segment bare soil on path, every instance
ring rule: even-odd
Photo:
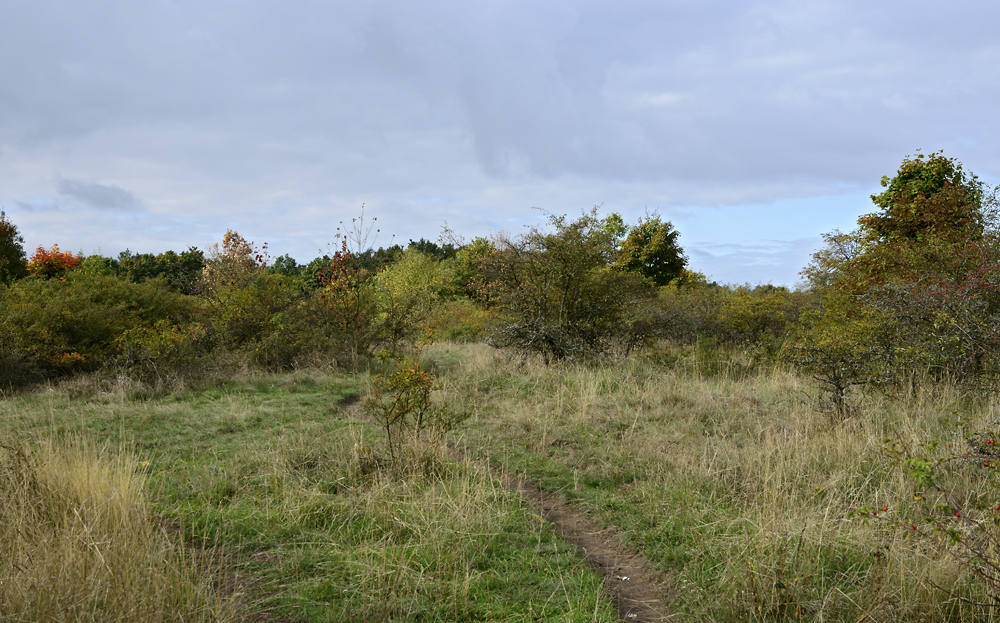
[[[614,601],[621,619],[629,623],[653,623],[673,620],[673,616],[667,604],[670,600],[670,592],[664,574],[655,571],[652,564],[641,554],[622,543],[613,527],[601,529],[581,510],[568,503],[560,494],[546,491],[527,479],[504,472],[499,479],[509,488],[519,494],[532,505],[542,518],[551,523],[558,534],[576,547],[581,554],[602,577],[605,589]],[[465,448],[448,444],[446,451],[459,461],[469,459]],[[345,410],[356,417],[360,417],[360,397],[348,403]]]
[[[571,505],[559,494],[545,491],[532,482],[507,474],[502,479],[506,486],[516,491],[532,505],[544,519],[552,524],[558,534],[573,544],[603,578],[605,588],[615,602],[622,620],[633,623],[647,623],[673,620],[667,604],[670,597],[663,574],[655,572],[647,559],[622,543],[613,527],[601,529],[584,513]]]
[[[646,557],[623,544],[613,527],[601,528],[581,510],[573,506],[560,494],[544,490],[530,480],[504,471],[499,478],[501,482],[531,504],[544,520],[550,523],[559,535],[573,545],[603,579],[604,588],[614,601],[621,619],[630,623],[653,623],[673,620],[673,615],[667,605],[671,598],[666,575],[657,571]],[[448,444],[448,452],[457,459],[464,460],[468,458],[466,449]]]

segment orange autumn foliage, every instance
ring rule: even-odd
[[[62,277],[67,271],[79,268],[81,257],[70,252],[64,252],[59,250],[58,244],[54,244],[49,250],[39,246],[29,260],[28,269],[34,275],[45,278]]]

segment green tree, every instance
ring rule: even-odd
[[[0,211],[0,284],[8,285],[18,279],[28,275],[27,262],[23,245],[24,241],[15,224],[8,219],[3,211]]]
[[[375,278],[380,310],[379,322],[382,326],[391,351],[398,352],[400,343],[412,339],[422,324],[452,285],[453,279],[452,261],[443,262],[438,261],[415,246],[409,246],[397,262],[378,273]]]
[[[637,225],[630,229],[618,255],[617,265],[621,270],[637,273],[655,286],[664,286],[682,275],[687,264],[687,259],[678,243],[679,233],[669,221],[662,221],[658,215],[652,214],[640,219]]]
[[[604,222],[594,210],[571,222],[564,216],[549,216],[549,223],[554,231],[548,232],[533,228],[526,234],[515,238],[502,234],[494,237],[491,252],[483,258],[479,272],[478,300],[486,302],[496,313],[490,337],[492,345],[540,353],[547,360],[581,356],[604,351],[615,338],[623,338],[626,312],[649,291],[636,275],[611,269],[608,263],[614,251],[614,235],[604,228]]]
[[[221,248],[216,244],[211,248],[200,284],[208,309],[214,334],[225,346],[232,348],[259,349],[260,344],[276,326],[276,317],[299,299],[301,291],[295,279],[267,272],[266,246],[259,249],[236,232],[227,230]]]
[[[975,176],[966,174],[958,162],[939,154],[904,159],[895,177],[881,180],[885,191],[871,197],[881,211],[860,217],[855,232],[826,234],[827,246],[816,253],[803,274],[823,302],[788,352],[798,353],[792,359],[805,370],[817,375],[816,362],[825,361],[828,379],[840,375],[841,380],[824,382],[834,391],[838,408],[842,408],[843,378],[852,378],[851,384],[894,381],[919,371],[972,381],[1000,371],[1000,333],[995,328],[1000,320],[1000,231],[998,227],[996,191],[987,192]],[[869,325],[877,320],[881,342],[879,358],[870,353],[875,330]]]
[[[882,211],[861,217],[859,224],[863,233],[876,242],[889,243],[900,241],[925,241],[933,237],[954,242],[963,242],[981,237],[985,225],[983,211],[984,188],[977,176],[964,173],[960,163],[938,152],[927,156],[923,154],[905,158],[894,178],[882,177],[881,184],[886,190],[870,198]]]
[[[195,247],[191,247],[179,254],[171,250],[155,255],[150,253],[136,254],[127,249],[120,254],[114,265],[118,275],[134,283],[141,283],[154,278],[163,278],[172,289],[189,294],[194,293],[198,282],[206,265],[204,253]]]

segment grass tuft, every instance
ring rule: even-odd
[[[79,440],[67,443],[39,442],[29,447],[13,440],[0,443],[0,616],[4,621],[187,622],[236,620],[236,610],[233,598],[222,595],[220,577],[203,557],[195,557],[154,522],[144,488],[143,467],[133,455],[123,452],[98,451],[86,442]]]

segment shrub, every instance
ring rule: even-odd
[[[383,332],[378,323],[379,310],[377,292],[370,282],[373,273],[349,250],[345,239],[340,250],[334,253],[327,268],[321,273],[322,289],[319,295],[329,311],[329,317],[337,333],[344,337],[342,360],[354,364],[361,358],[370,356],[383,340]]]
[[[392,352],[396,352],[402,343],[412,339],[452,285],[453,278],[450,264],[436,261],[416,247],[412,246],[405,251],[397,262],[381,271],[374,277],[379,307],[379,322],[383,330],[387,345]]]
[[[266,247],[259,249],[235,232],[228,229],[221,247],[217,244],[210,250],[200,284],[200,289],[206,302],[213,338],[226,348],[256,350],[276,325],[274,318],[300,299],[301,289],[294,278],[268,272]]]
[[[441,302],[431,309],[422,325],[431,333],[438,336],[442,339],[459,342],[475,342],[485,339],[491,319],[490,312],[479,307],[469,299],[456,299]]]
[[[0,315],[0,325],[11,336],[16,354],[8,354],[8,360],[14,359],[22,381],[28,378],[40,379],[69,374],[79,371],[91,371],[116,362],[119,352],[116,340],[124,331],[139,327],[151,327],[162,320],[178,323],[190,322],[197,311],[191,299],[169,291],[160,280],[141,284],[132,284],[113,277],[72,270],[61,279],[26,279],[16,282],[6,294],[6,303]],[[4,383],[21,382],[7,378]]]
[[[489,338],[492,345],[539,353],[548,361],[603,353],[621,332],[622,322],[628,308],[649,291],[639,276],[614,270],[610,265],[615,253],[615,238],[604,228],[595,211],[569,222],[565,217],[550,216],[549,223],[555,230],[550,234],[533,227],[527,234],[515,238],[502,234],[493,238],[493,248],[480,265],[482,280],[478,285],[478,298],[486,302],[496,313]]]
[[[836,413],[842,417],[847,414],[847,391],[854,386],[878,384],[883,385],[898,380],[910,361],[895,346],[896,323],[870,308],[857,313],[848,305],[837,306],[837,301],[828,299],[823,310],[804,313],[795,339],[787,343],[783,351],[784,358],[804,373],[814,378],[831,394]]]
[[[32,274],[46,279],[63,277],[69,271],[78,268],[82,259],[79,255],[75,255],[70,252],[64,252],[59,250],[58,244],[54,244],[49,250],[39,246],[31,257],[27,267]]]
[[[115,339],[121,364],[128,370],[146,381],[161,382],[165,376],[178,374],[182,376],[197,369],[196,362],[204,351],[206,330],[203,324],[196,322],[179,324],[166,320],[159,320],[151,326],[136,327],[125,331]]]
[[[379,424],[385,432],[388,451],[393,461],[399,460],[403,442],[408,438],[419,441],[423,432],[427,430],[438,437],[452,428],[464,418],[466,414],[457,414],[440,405],[435,405],[432,399],[432,390],[437,387],[437,376],[424,369],[418,360],[422,350],[418,349],[413,356],[396,356],[391,358],[393,369],[388,373],[377,375],[373,380],[371,393],[364,399],[363,408],[367,415]],[[421,347],[427,346],[428,342],[424,342]]]
[[[871,199],[882,211],[861,217],[855,232],[827,234],[827,247],[817,252],[803,273],[824,303],[809,319],[792,349],[792,360],[813,375],[822,361],[824,383],[833,389],[835,402],[842,407],[843,383],[892,382],[931,373],[932,378],[957,378],[970,385],[988,385],[1000,368],[1000,294],[1000,223],[996,190],[988,193],[974,175],[966,175],[954,160],[936,154],[905,159],[895,177],[881,180],[885,191]],[[879,328],[859,329],[873,323]]]

